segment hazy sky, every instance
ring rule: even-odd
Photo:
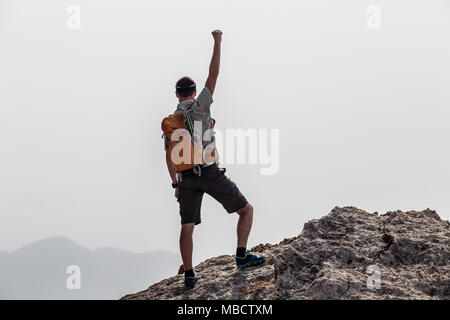
[[[167,250],[178,252],[179,215],[165,164],[160,127],[161,119],[173,111],[177,103],[174,93],[174,82],[181,76],[190,75],[202,87],[206,79],[212,48],[211,30],[218,28],[223,30],[222,66],[212,108],[218,129],[280,129],[280,171],[274,176],[260,176],[260,165],[227,165],[227,172],[255,207],[255,221],[250,243],[276,242],[299,233],[307,220],[325,215],[335,206],[353,205],[369,211],[436,209],[442,218],[450,219],[450,126],[450,0],[383,0],[233,1],[43,0],[0,0],[0,250],[12,250],[35,240],[60,234],[88,247],[114,246],[134,251]],[[195,234],[197,260],[234,251],[236,215],[229,216],[211,197],[204,197],[202,221]],[[369,30],[366,25],[368,5],[378,5],[381,10],[381,30]],[[68,5],[81,7],[81,30],[69,30],[66,25]]]

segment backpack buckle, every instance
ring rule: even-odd
[[[193,173],[197,175],[199,178],[201,175],[201,167],[202,166],[198,165],[196,166],[192,169]]]

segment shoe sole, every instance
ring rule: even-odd
[[[265,257],[263,260],[259,261],[257,261],[243,265],[239,266],[236,266],[240,269],[244,269],[245,268],[259,265],[265,262],[266,261]]]
[[[193,289],[196,285],[196,284],[200,278],[200,275],[195,281],[193,285],[192,286],[188,286],[185,282],[185,287],[188,289]]]
[[[196,284],[197,283],[193,284],[195,285],[189,286],[185,284],[185,286],[187,289],[191,289],[195,288]]]

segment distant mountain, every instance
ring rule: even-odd
[[[158,281],[174,274],[178,269],[180,262],[178,255],[168,252],[161,251],[148,253],[134,253],[114,248],[100,248],[92,251],[83,247],[68,239],[61,237],[56,237],[38,241],[10,253],[0,250],[0,299],[116,299],[131,291],[141,290]],[[80,267],[80,276],[81,290],[71,290],[66,287],[67,279],[72,275],[67,273],[67,267],[73,265]]]

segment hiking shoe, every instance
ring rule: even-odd
[[[264,255],[253,254],[248,251],[247,249],[245,256],[241,258],[242,257],[236,257],[236,263],[237,267],[241,269],[246,267],[255,266],[263,263],[266,259]]]
[[[186,277],[185,275],[185,286],[189,289],[191,289],[195,287],[196,283],[200,277],[194,270],[194,277]]]

